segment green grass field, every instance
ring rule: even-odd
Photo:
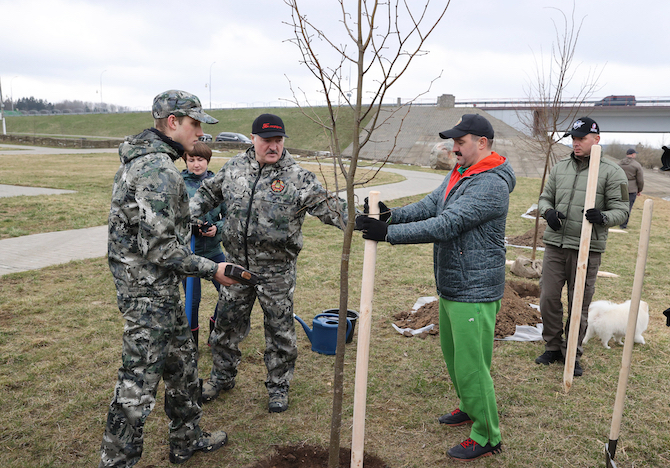
[[[153,120],[150,112],[135,112],[133,113],[73,115],[56,115],[12,116],[6,117],[7,133],[14,133],[44,135],[86,136],[123,138],[128,135],[134,135],[153,125]],[[272,113],[280,116],[284,121],[288,137],[286,147],[308,150],[323,151],[329,150],[329,138],[320,126],[313,121],[327,119],[327,107],[317,107],[305,110],[308,116],[304,115],[300,109],[291,107],[279,108],[255,108],[215,110],[207,111],[220,122],[212,125],[203,124],[203,131],[215,136],[222,131],[242,133],[248,136],[251,132],[251,124],[258,115],[265,113]],[[353,129],[353,114],[349,108],[341,108],[338,113],[338,128],[343,129]],[[340,132],[341,150],[345,148],[352,142],[353,134],[350,130]]]
[[[116,305],[115,289],[104,257],[0,277],[0,466],[14,468],[97,466],[100,442],[120,360],[123,321]],[[441,355],[438,337],[405,338],[391,328],[393,313],[410,309],[418,297],[435,295],[431,245],[392,246],[381,243],[378,249],[372,324],[365,449],[382,457],[393,468],[428,468],[454,465],[444,452],[467,437],[470,429],[440,427],[436,417],[454,409],[458,402]],[[537,366],[532,360],[543,351],[543,343],[496,342],[492,366],[503,438],[503,454],[470,463],[475,467],[604,467],[603,447],[608,438],[623,347],[605,350],[596,338],[586,345],[583,360],[584,376],[576,379],[569,394],[562,392],[562,366]],[[194,456],[187,466],[243,468],[270,454],[274,444],[299,443],[328,445],[334,357],[313,353],[303,331],[298,328],[299,357],[291,390],[291,407],[285,414],[267,414],[262,313],[254,309],[251,332],[242,345],[242,360],[236,388],[204,408],[203,427],[227,430],[230,444],[214,454]],[[618,467],[670,467],[670,408],[667,390],[670,385],[670,340],[662,310],[669,308],[667,230],[670,220],[670,203],[656,198],[643,297],[650,305],[651,318],[645,345],[635,345],[617,456]],[[0,183],[26,183],[78,190],[81,196],[19,197],[9,206],[4,198],[0,207],[0,228],[3,236],[33,232],[38,224],[52,230],[105,224],[116,158],[109,156],[82,155],[33,159],[27,164],[13,163],[15,156],[1,156]],[[316,314],[338,305],[339,263],[342,235],[338,230],[308,218],[304,226],[305,247],[299,258],[294,312],[309,323]],[[620,275],[616,278],[598,278],[595,298],[620,302],[630,298],[637,252],[643,197],[635,205],[627,234],[611,233],[601,269]],[[145,451],[138,468],[168,466],[167,425],[162,390],[145,429]],[[520,178],[510,200],[507,235],[525,234],[534,223],[520,217],[537,198],[540,180]],[[347,345],[342,445],[350,446],[356,342]],[[350,308],[359,309],[363,242],[357,233],[351,256]],[[214,288],[205,284],[200,316],[203,326],[216,301]],[[211,353],[202,339],[200,371],[206,377],[211,367]],[[392,202],[393,207],[419,200],[418,196]],[[528,251],[510,248],[508,260]]]
[[[14,156],[0,154],[0,160],[3,164],[3,170],[0,174],[0,184],[55,188],[77,191],[71,194],[34,197],[26,196],[3,198],[0,207],[0,239],[40,233],[99,226],[107,223],[107,219],[114,175],[119,165],[118,155],[111,153],[97,153],[95,154],[53,155],[31,156],[31,172],[26,172],[25,161]],[[304,166],[315,172],[325,186],[334,189],[335,183],[331,165],[326,164],[322,167],[312,164]],[[401,181],[404,177],[390,172],[379,172],[376,178],[363,186],[371,186]],[[208,169],[216,173],[232,153],[220,153],[216,152]],[[357,173],[357,180],[364,181],[371,177],[373,172],[370,168],[360,167]],[[183,160],[179,160],[175,163],[180,171],[186,167]],[[341,189],[346,184],[341,175],[338,182]]]

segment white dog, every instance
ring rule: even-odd
[[[613,336],[621,346],[626,333],[631,300],[626,301],[622,304],[616,304],[612,302],[604,300],[600,300],[591,303],[589,307],[587,331],[582,344],[586,344],[591,337],[598,336],[606,349],[611,349],[608,343]],[[634,340],[635,343],[646,344],[642,334],[647,329],[649,320],[649,310],[648,305],[645,301],[640,301]]]

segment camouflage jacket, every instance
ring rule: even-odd
[[[299,166],[286,150],[278,162],[274,164],[261,166],[256,160],[254,148],[249,149],[237,155],[224,165],[215,177],[205,180],[190,202],[191,215],[198,218],[220,203],[224,219],[223,244],[231,262],[237,262],[251,269],[261,272],[267,269],[281,271],[293,265],[303,245],[301,229],[307,213],[319,218],[322,222],[342,228],[346,222],[346,202],[327,192],[313,173]]]
[[[109,218],[108,251],[108,261],[117,289],[117,295],[124,297],[159,296],[179,294],[178,285],[182,276],[191,275],[212,279],[217,268],[216,263],[191,253],[189,246],[190,227],[189,198],[184,182],[173,161],[180,157],[177,144],[152,129],[126,139],[119,147],[121,165],[115,176]]]

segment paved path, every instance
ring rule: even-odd
[[[39,269],[47,266],[66,263],[73,260],[102,257],[107,254],[107,226],[99,226],[90,228],[37,234],[0,240],[0,276],[11,273]]]
[[[37,234],[0,240],[0,276],[7,274],[38,269],[48,266],[65,263],[74,260],[102,257],[107,254],[107,225],[90,228]],[[431,191],[441,183],[445,176],[424,172],[389,168],[385,170],[406,176],[406,180],[396,183],[368,188],[359,188],[354,191],[361,203],[371,190],[379,190],[382,200],[387,200],[404,197]],[[43,189],[17,186],[0,185],[0,196],[36,195],[59,192],[51,189]]]
[[[16,186],[0,184],[0,198],[4,197],[25,196],[50,195],[54,195],[72,193],[76,193],[76,191],[68,190],[54,189],[34,187]]]
[[[33,146],[0,144],[0,155],[13,155],[22,156],[52,154],[80,154],[103,153],[118,153],[118,148],[93,148],[87,149],[65,148],[56,148]]]

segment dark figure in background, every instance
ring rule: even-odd
[[[659,170],[666,171],[670,170],[670,149],[666,146],[661,146],[664,151],[661,157],[662,166]]]
[[[619,164],[625,172],[628,182],[629,206],[629,217],[626,218],[626,221],[620,225],[620,228],[625,229],[627,228],[629,218],[636,199],[642,192],[644,185],[644,171],[642,165],[636,160],[637,152],[632,148],[627,150],[626,157],[619,162]]]

